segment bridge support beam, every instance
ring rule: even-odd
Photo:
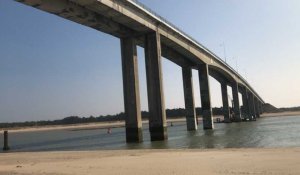
[[[243,109],[244,117],[250,120],[251,120],[250,108],[249,103],[247,90],[244,86],[241,90],[242,90],[242,95],[243,105]]]
[[[4,137],[4,143],[3,141],[4,146],[3,147],[3,151],[8,151],[10,149],[8,145],[8,131],[4,131],[4,132],[3,136],[4,135],[3,139]]]
[[[214,127],[212,110],[211,103],[210,91],[209,80],[209,72],[208,65],[206,64],[202,64],[198,66],[199,68],[199,72],[198,70],[199,76],[200,89],[201,99],[202,111],[203,123],[203,127],[205,130],[208,129],[213,129]]]
[[[124,105],[125,110],[126,140],[128,142],[140,142],[143,140],[142,129],[142,125],[140,105],[139,81],[138,74],[138,70],[137,51],[135,41],[131,36],[127,38],[121,38],[121,51],[122,61],[123,83]]]
[[[229,108],[228,95],[227,84],[224,82],[222,82],[221,85],[222,96],[223,108],[224,121],[225,123],[229,123],[231,122],[230,119],[230,112]]]
[[[256,117],[259,118],[260,118],[260,113],[259,102],[257,98],[256,97],[254,98],[256,113]]]
[[[248,97],[248,101],[250,108],[250,112],[251,118],[252,120],[256,120],[256,111],[255,113],[256,109],[255,111],[254,97],[252,93],[250,91],[248,94],[249,99]]]
[[[161,49],[160,34],[156,32],[146,34],[145,41],[145,51],[147,82],[148,97],[149,115],[150,113],[149,120],[149,126],[151,138],[151,141],[163,140],[167,139],[167,127],[165,107],[163,87],[162,69],[161,62]]]
[[[184,92],[185,107],[186,115],[187,130],[190,131],[197,130],[197,118],[195,110],[194,96],[193,87],[192,73],[192,69],[188,67],[182,67],[183,84]]]
[[[264,111],[263,110],[263,105],[260,101],[260,111],[262,115]]]
[[[235,122],[239,122],[241,121],[241,117],[240,106],[239,101],[238,88],[238,84],[237,82],[233,82],[232,85],[232,91],[233,101],[234,105],[233,103],[234,113],[234,120]]]

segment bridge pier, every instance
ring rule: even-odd
[[[192,73],[192,69],[188,67],[182,67],[183,84],[184,92],[185,107],[186,115],[187,130],[190,131],[197,130],[197,118],[195,110],[194,96],[193,87]]]
[[[10,149],[8,145],[8,131],[4,131],[3,137],[4,135],[4,140],[3,145],[4,143],[3,150],[4,151],[8,151]]]
[[[260,101],[260,111],[262,115],[264,111],[263,110],[263,105]]]
[[[256,114],[255,110],[254,97],[252,93],[250,91],[248,94],[249,99],[248,97],[248,101],[250,108],[250,112],[251,118],[252,120],[256,120]]]
[[[239,101],[238,88],[238,84],[237,82],[233,82],[232,85],[232,92],[233,100],[234,106],[233,104],[234,112],[234,120],[235,122],[239,122],[241,121],[241,117],[240,106]]]
[[[259,118],[260,118],[260,110],[258,102],[259,104],[259,102],[257,98],[256,97],[254,98],[256,113],[256,117]]]
[[[221,82],[222,99],[223,105],[223,109],[224,121],[225,123],[229,123],[231,122],[230,119],[230,112],[229,108],[228,95],[227,84],[225,82]]]
[[[137,47],[136,49],[135,39],[131,37],[126,38],[121,38],[121,51],[122,63],[123,83],[124,105],[125,112],[126,138],[126,142],[140,142],[143,140],[142,127],[142,123],[140,105],[139,81],[138,72]]]
[[[151,141],[163,140],[167,139],[167,127],[165,107],[163,87],[162,69],[161,62],[161,49],[160,34],[156,32],[153,32],[146,35],[145,40],[145,57],[146,67],[147,85],[148,97],[149,115],[150,113],[149,120],[149,126]]]
[[[250,120],[251,120],[250,108],[248,98],[249,98],[248,95],[247,90],[244,86],[241,90],[242,92],[243,108],[243,110],[244,116]]]
[[[214,127],[212,110],[211,105],[210,89],[209,82],[209,72],[208,65],[206,64],[201,64],[198,66],[199,68],[198,72],[199,74],[200,91],[201,99],[202,112],[203,122],[203,127],[205,130],[208,129],[213,129]]]

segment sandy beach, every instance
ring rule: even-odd
[[[191,175],[195,174],[214,175],[276,175],[300,175],[300,147],[298,148],[264,148],[220,149],[170,149],[160,150],[156,149],[150,150],[110,150],[88,151],[68,151],[46,152],[16,152],[0,153],[0,175],[81,175],[85,174],[90,175],[102,174],[109,175],[138,175],[142,174],[147,175]],[[97,123],[66,126],[54,126],[43,128],[26,128],[15,130],[9,132],[26,132],[42,130],[69,129],[93,129],[107,127],[120,127],[124,126],[124,122],[112,123]],[[277,116],[292,115],[299,115],[299,113],[277,113]],[[181,122],[186,120],[184,118],[171,120],[167,122]],[[275,114],[263,115],[265,117],[273,117]],[[144,125],[148,122],[144,120]]]
[[[73,152],[44,152],[22,153],[4,153],[0,155],[0,174],[3,175],[96,175],[102,174],[109,175],[138,175],[142,174],[147,175],[197,175],[201,174],[206,175],[231,175],[244,174],[275,175],[300,175],[300,148],[279,148],[277,149],[234,149],[212,150],[128,150],[109,151]]]

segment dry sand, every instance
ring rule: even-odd
[[[51,152],[29,153],[4,153],[0,154],[0,175],[142,175],[197,175],[201,174],[206,175],[274,175],[300,175],[300,148],[279,148],[277,149],[234,149],[212,150],[133,150],[74,152]]]

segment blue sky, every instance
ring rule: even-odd
[[[55,119],[73,115],[84,116],[113,114],[123,111],[123,97],[120,50],[120,44],[119,39],[41,11],[23,5],[10,0],[0,0],[0,82],[0,122]],[[187,1],[179,0],[140,0],[146,5],[192,36],[219,56],[224,57],[223,49],[220,45],[224,42],[226,47],[226,54],[228,63],[238,70],[250,83],[265,100],[278,107],[287,106],[300,106],[300,100],[299,86],[300,82],[300,22],[300,0],[192,0]],[[166,104],[167,108],[184,107],[181,73],[181,68],[165,59],[163,59],[163,73]],[[147,111],[147,101],[145,69],[143,49],[139,47],[138,52],[139,59],[140,85],[142,109]],[[213,106],[221,106],[221,93],[219,83],[211,78],[211,93]],[[194,71],[194,88],[196,105],[200,107],[200,99],[197,72]]]

